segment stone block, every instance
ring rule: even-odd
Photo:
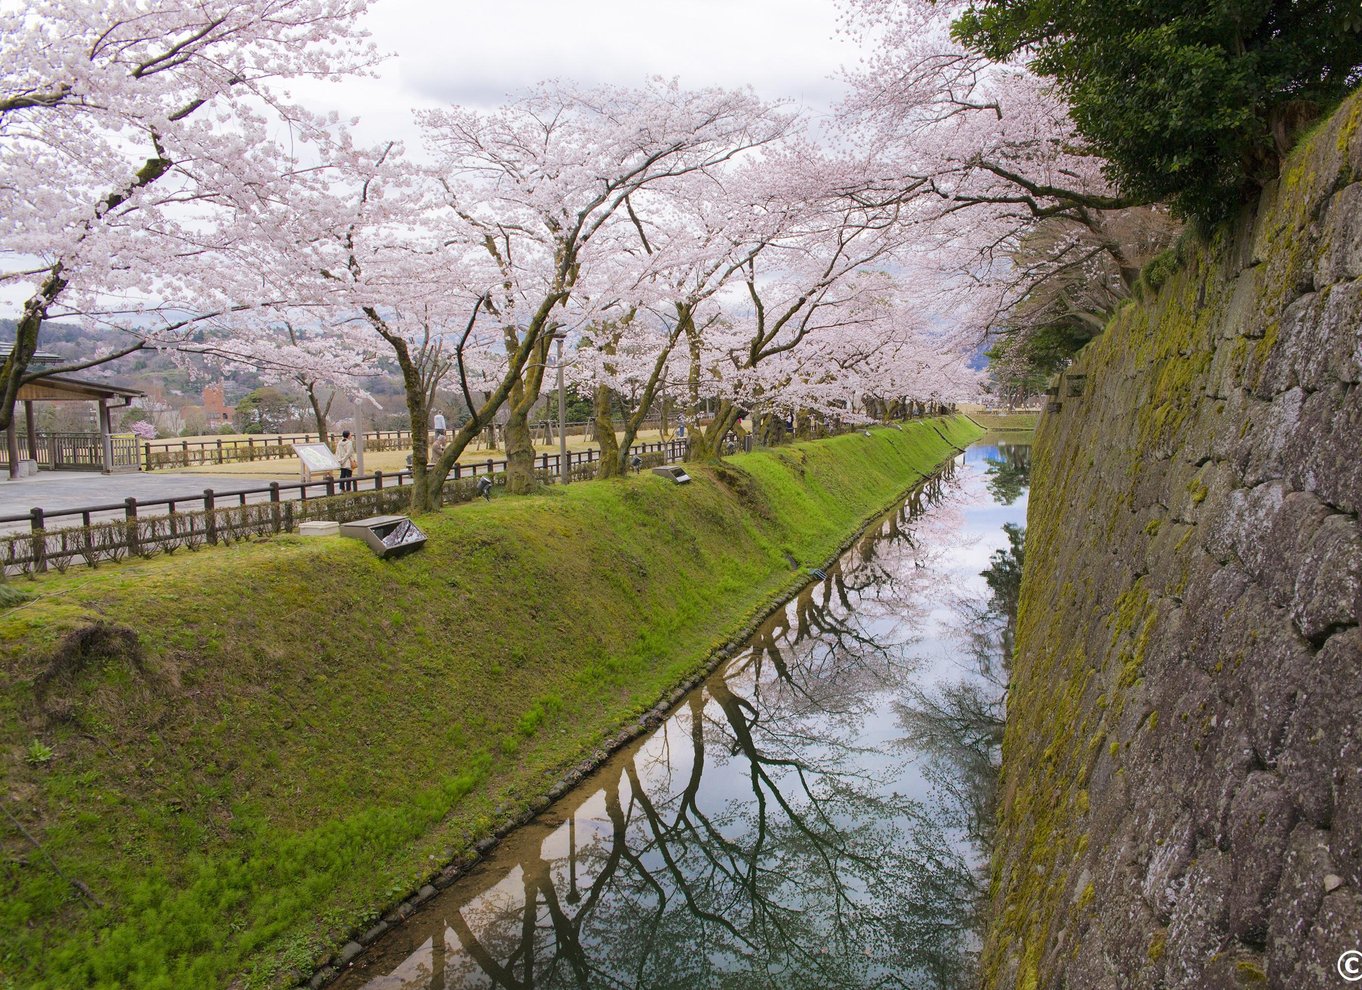
[[[340,535],[340,527],[338,522],[325,520],[302,522],[299,526],[299,535],[307,537],[327,537]]]
[[[1357,438],[1362,437],[1362,389],[1337,382],[1307,396],[1300,410],[1299,422],[1285,452],[1287,467],[1284,478],[1292,488],[1311,491],[1339,511],[1356,514],[1362,509],[1362,457],[1358,453]]]
[[[1357,523],[1352,517],[1335,513],[1319,522],[1313,537],[1302,549],[1299,557],[1296,581],[1290,605],[1290,616],[1297,627],[1308,640],[1319,641],[1334,629],[1357,624],[1362,606],[1362,536]]]
[[[1362,630],[1356,628],[1333,635],[1314,657],[1309,677],[1300,677],[1293,710],[1289,716],[1278,766],[1284,785],[1307,820],[1320,829],[1335,825],[1341,837],[1347,835],[1348,824],[1338,821],[1334,811],[1335,792],[1342,775],[1358,773],[1357,731],[1362,718],[1362,686],[1357,675],[1362,649]]]
[[[1223,853],[1213,847],[1198,846],[1194,864],[1182,880],[1169,923],[1166,947],[1168,962],[1168,987],[1200,988],[1203,984],[1202,975],[1207,964],[1221,947],[1226,913],[1226,898],[1231,882],[1231,865]]]
[[[1271,903],[1279,880],[1287,847],[1296,819],[1293,804],[1273,772],[1257,771],[1249,774],[1234,797],[1227,827],[1230,853],[1234,866],[1234,882],[1229,894],[1229,928],[1235,936],[1250,944],[1265,944]]]
[[[1309,943],[1325,895],[1323,878],[1334,870],[1328,852],[1329,833],[1304,823],[1297,825],[1290,836],[1277,891],[1272,901],[1266,950],[1268,961],[1269,987],[1275,990],[1297,990],[1302,987],[1327,986],[1322,980],[1323,973],[1311,973]],[[1334,959],[1344,949],[1335,946]]]
[[[1322,227],[1323,247],[1314,275],[1315,285],[1322,287],[1349,280],[1362,275],[1362,184],[1354,183],[1346,186],[1331,197],[1326,208]]]

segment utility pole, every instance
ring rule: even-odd
[[[570,473],[565,429],[566,425],[565,416],[566,408],[564,374],[564,343],[561,333],[557,338],[557,369],[559,445],[560,455],[559,465],[560,469],[560,482],[565,485],[569,483]]]

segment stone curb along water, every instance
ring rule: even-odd
[[[998,837],[992,864],[992,919],[983,959],[984,986],[992,990],[1060,987],[1281,988],[1337,987],[1339,954],[1362,946],[1362,528],[1362,95],[1356,93],[1295,150],[1254,211],[1200,245],[1183,244],[1180,268],[1121,311],[1069,369],[1086,383],[1043,418],[1034,446],[1025,567],[1003,750]]]
[[[919,476],[890,501],[868,513],[827,558],[816,565],[809,563],[796,567],[790,582],[754,608],[751,617],[706,657],[693,673],[667,692],[643,714],[625,722],[586,758],[574,762],[552,786],[517,812],[506,812],[488,835],[473,842],[467,851],[439,867],[416,892],[402,898],[396,906],[384,912],[380,921],[342,946],[330,960],[323,960],[320,968],[298,986],[318,990],[335,980],[360,953],[394,927],[403,923],[440,891],[450,887],[487,857],[507,834],[535,820],[549,806],[605,763],[614,753],[661,724],[672,709],[724,663],[731,659],[771,615],[787,606],[804,588],[820,579],[809,572],[812,567],[829,568],[860,539],[873,522],[936,475],[945,463],[965,449],[955,445],[933,424],[933,431],[954,451],[930,473],[914,472]],[[981,434],[986,431],[966,415],[962,417]]]

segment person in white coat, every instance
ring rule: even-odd
[[[340,490],[343,492],[356,490],[356,484],[352,479],[354,470],[357,465],[357,455],[355,443],[349,430],[344,430],[341,439],[337,444],[335,453],[336,459],[340,466]]]

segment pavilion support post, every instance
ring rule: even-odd
[[[16,425],[13,416],[6,430],[6,440],[8,460],[8,472],[10,480],[19,479],[19,450]]]
[[[23,404],[26,424],[26,435],[28,451],[26,456],[36,462],[38,457],[37,450],[36,424],[32,400],[24,400]]]
[[[100,434],[101,433],[103,473],[107,475],[113,472],[113,454],[111,418],[109,409],[106,401],[101,399],[98,402]]]

